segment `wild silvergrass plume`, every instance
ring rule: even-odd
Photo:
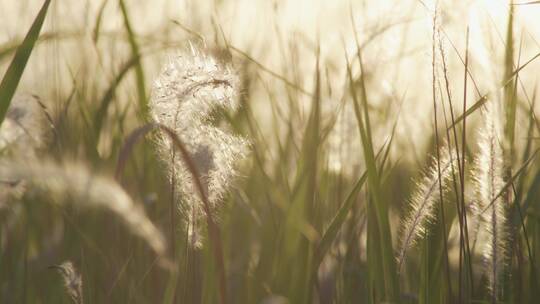
[[[496,198],[502,189],[504,184],[503,177],[504,172],[503,163],[503,153],[500,140],[500,116],[496,110],[495,106],[491,101],[486,104],[486,109],[483,114],[483,125],[480,132],[479,153],[475,161],[475,173],[474,175],[477,186],[477,193],[478,197],[477,201],[479,214],[482,218],[481,225],[482,229],[488,232],[486,241],[484,244],[484,256],[487,266],[485,271],[489,284],[489,288],[492,298],[492,302],[496,302],[500,291],[500,277],[503,269],[507,251],[506,244],[507,237],[505,208],[502,196]]]
[[[59,265],[55,265],[50,267],[56,269],[61,275],[64,281],[64,286],[67,293],[75,304],[83,304],[83,295],[82,288],[83,284],[82,277],[76,270],[71,261],[66,261]]]
[[[419,238],[425,234],[431,221],[435,219],[437,207],[437,203],[439,199],[439,180],[442,184],[444,189],[451,178],[452,166],[457,166],[455,158],[451,155],[455,155],[455,151],[451,151],[446,148],[441,148],[440,155],[441,155],[440,164],[440,177],[438,171],[437,159],[433,157],[432,163],[422,179],[417,185],[416,190],[409,201],[410,210],[402,223],[401,243],[398,255],[399,270],[401,269],[401,265],[405,262],[407,250],[413,246]]]
[[[212,125],[210,121],[214,112],[221,109],[236,110],[238,106],[237,97],[239,80],[232,68],[219,63],[213,58],[192,46],[190,51],[179,54],[170,60],[154,83],[152,97],[150,101],[150,110],[154,120],[174,130],[185,145],[191,155],[202,181],[203,186],[213,211],[226,193],[236,173],[236,162],[246,157],[248,142],[239,136],[229,134]],[[191,236],[196,237],[198,219],[203,213],[203,206],[190,173],[179,155],[175,157],[173,144],[167,136],[158,136],[157,143],[161,156],[168,167],[169,174],[173,177],[182,196],[183,203],[180,208],[190,220],[187,226]]]
[[[27,183],[29,194],[41,195],[45,196],[55,203],[63,203],[67,201],[82,207],[106,209],[125,222],[128,229],[134,234],[142,238],[159,257],[163,257],[165,253],[165,242],[161,233],[146,216],[143,210],[138,207],[120,185],[110,178],[93,174],[85,167],[79,164],[72,164],[60,165],[48,160],[42,160],[38,162],[26,162],[14,160],[0,160],[0,180],[18,181],[23,180]]]

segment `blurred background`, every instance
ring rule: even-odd
[[[360,303],[367,296],[365,192],[359,195],[319,268],[307,270],[305,253],[316,251],[289,246],[291,233],[315,245],[366,168],[362,146],[350,94],[348,68],[357,80],[361,70],[357,52],[361,48],[363,80],[367,89],[374,151],[383,150],[391,139],[386,166],[381,172],[394,244],[399,233],[399,224],[410,193],[434,151],[432,79],[433,1],[214,0],[196,1],[153,0],[53,0],[16,94],[35,95],[43,104],[51,134],[36,158],[83,162],[91,171],[113,177],[122,145],[132,131],[145,123],[139,106],[152,95],[152,85],[165,64],[178,54],[200,49],[234,68],[240,78],[239,111],[218,114],[213,122],[251,141],[251,154],[240,166],[240,174],[217,216],[223,241],[230,303]],[[59,276],[46,267],[71,259],[83,277],[83,292],[87,303],[212,303],[218,302],[216,270],[205,236],[202,248],[187,248],[185,227],[171,218],[173,196],[167,174],[150,140],[136,145],[122,175],[122,185],[168,239],[169,255],[178,263],[178,275],[158,266],[152,252],[130,234],[109,214],[69,207],[51,207],[45,199],[23,198],[24,204],[1,207],[0,303],[68,303]],[[465,93],[470,106],[487,94],[494,99],[502,98],[510,4],[504,0],[438,1],[438,21],[446,51],[448,86],[456,102],[456,118],[462,114],[463,84],[467,32],[469,28],[468,64],[470,85]],[[37,0],[0,0],[0,75],[4,75],[15,52],[44,2]],[[519,156],[511,166],[519,168],[528,145],[539,146],[527,131],[531,114],[540,109],[536,102],[539,62],[534,60],[519,72],[515,147]],[[540,4],[513,5],[513,44],[515,69],[534,57],[540,49]],[[306,159],[306,147],[317,149],[315,186],[306,191],[307,213],[299,215],[288,205],[295,200],[300,170]],[[411,268],[401,276],[403,301],[418,302],[417,257],[412,257]],[[315,96],[320,104],[320,139],[314,147],[306,143]],[[471,159],[475,151],[480,114],[474,113],[468,121],[467,152]],[[450,257],[454,282],[458,280],[456,254]],[[482,298],[487,291],[478,287],[472,298]],[[450,244],[459,249],[459,241],[450,237]],[[481,287],[482,277],[478,274],[476,284]],[[439,118],[449,115],[440,108]]]
[[[380,122],[391,126],[400,108],[406,109],[400,115],[393,151],[416,147],[410,152],[425,149],[427,136],[415,136],[430,126],[432,10],[435,2],[420,1],[173,1],[160,0],[152,2],[130,1],[125,2],[131,29],[137,40],[143,60],[147,92],[164,63],[177,52],[189,48],[189,44],[206,47],[218,57],[227,60],[234,59],[237,70],[246,69],[250,87],[243,87],[257,118],[265,127],[273,124],[270,113],[273,105],[287,115],[290,110],[282,97],[287,95],[287,90],[301,88],[295,97],[301,120],[305,118],[304,112],[309,109],[309,95],[301,91],[313,92],[316,52],[319,47],[323,70],[321,82],[325,84],[323,107],[325,111],[347,116],[351,108],[340,110],[346,76],[346,55],[352,57],[356,48],[355,31],[363,49],[363,55],[373,94],[373,107],[384,113]],[[120,7],[116,1],[57,1],[52,4],[42,32],[42,37],[25,73],[20,90],[44,97],[52,103],[70,94],[78,77],[90,81],[93,88],[106,88],[130,58],[130,45]],[[504,51],[508,9],[508,1],[439,1],[440,19],[447,40],[449,76],[461,80],[465,45],[466,28],[470,27],[470,69],[477,87],[468,93],[472,99],[478,99],[478,94],[494,91],[503,74]],[[9,56],[23,37],[42,3],[38,1],[1,1],[0,6],[2,14],[0,38],[2,45],[2,71],[6,69]],[[516,53],[519,48],[523,62],[536,54],[538,46],[538,5],[515,5]],[[114,93],[122,95],[114,106],[125,107],[136,94],[133,77],[126,76]],[[528,90],[522,94],[533,95],[537,64],[533,61],[521,75],[521,81]],[[453,92],[462,92],[462,81],[451,81]],[[337,154],[331,165],[341,168]],[[411,162],[415,156],[405,152],[406,159]],[[358,70],[358,63],[352,62],[353,68]],[[276,101],[270,101],[270,92]],[[391,100],[404,100],[402,104]]]

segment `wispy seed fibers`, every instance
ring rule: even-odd
[[[429,223],[435,219],[437,207],[437,203],[439,198],[439,183],[440,181],[445,189],[451,177],[452,167],[457,165],[455,158],[451,157],[449,149],[441,149],[441,154],[440,164],[441,172],[439,177],[437,162],[437,158],[433,160],[431,165],[422,179],[417,185],[416,190],[409,201],[410,210],[402,223],[401,243],[398,255],[398,262],[401,267],[406,258],[406,252],[411,247],[426,233]],[[451,151],[452,155],[455,155],[455,151]]]
[[[246,157],[248,142],[242,137],[228,133],[210,123],[214,113],[224,110],[236,110],[238,106],[237,98],[239,82],[237,75],[231,67],[223,65],[207,54],[192,47],[190,51],[181,53],[170,59],[154,83],[152,97],[149,104],[152,117],[157,122],[173,130],[185,145],[194,162],[213,212],[222,200],[237,173],[236,168],[238,161]],[[180,208],[189,220],[190,231],[196,233],[195,224],[203,213],[203,206],[189,171],[180,156],[174,157],[174,145],[168,136],[159,136],[156,142],[161,156],[176,184],[184,203]]]
[[[109,210],[117,217],[121,219],[132,233],[142,238],[158,256],[163,256],[165,252],[165,242],[161,233],[148,218],[140,207],[135,204],[131,198],[118,183],[111,178],[104,176],[92,174],[85,166],[76,163],[61,165],[45,159],[40,162],[29,162],[0,160],[0,180],[18,181],[23,179],[27,184],[28,190],[37,195],[45,197],[54,203],[62,204],[68,202],[77,206]]]
[[[480,131],[479,153],[475,160],[475,177],[477,188],[477,210],[483,211],[480,215],[482,219],[481,226],[487,232],[487,240],[484,244],[484,257],[487,265],[485,273],[488,279],[489,289],[491,293],[493,301],[497,301],[498,294],[500,287],[500,279],[506,255],[506,241],[507,237],[505,209],[502,197],[496,198],[498,193],[501,191],[504,185],[503,176],[504,172],[503,163],[503,153],[500,138],[500,118],[493,103],[488,102],[486,105],[486,110],[483,114],[483,125]]]

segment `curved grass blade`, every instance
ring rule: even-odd
[[[117,88],[122,81],[126,75],[132,68],[136,66],[140,59],[141,58],[138,56],[133,57],[124,64],[115,78],[111,83],[109,87],[101,99],[99,103],[99,107],[96,112],[94,118],[95,142],[99,142],[99,138],[105,117],[109,107],[113,99]]]
[[[103,1],[99,8],[93,32],[92,38],[95,44],[96,42],[96,45],[99,39],[101,26],[101,24],[103,15],[106,5],[108,2],[108,0],[103,0]]]
[[[359,192],[367,179],[367,172],[365,171],[355,184],[353,188],[349,193],[344,202],[342,202],[341,206],[322,236],[317,249],[314,261],[314,270],[317,270],[340,230],[345,220],[348,213],[351,209]],[[393,136],[392,136],[386,146],[386,150],[383,157],[381,168],[383,168],[389,153]],[[382,152],[384,147],[384,145],[378,152],[375,158],[378,159]]]
[[[367,176],[365,171],[360,178],[356,183],[339,209],[337,213],[324,233],[319,244],[314,262],[314,269],[316,270],[322,261],[331,246],[337,235],[356,199],[357,195],[364,184],[366,180]]]
[[[383,199],[381,182],[375,159],[372,136],[371,126],[368,109],[368,98],[365,80],[365,76],[362,57],[356,31],[354,31],[357,48],[357,55],[360,66],[360,75],[357,82],[353,77],[349,60],[346,58],[349,86],[362,144],[367,171],[367,180],[369,189],[370,201],[368,208],[368,254],[370,262],[376,262],[375,266],[371,266],[369,273],[375,284],[371,289],[377,293],[377,297],[382,296],[379,300],[393,301],[398,298],[399,292],[399,284],[396,269],[396,262],[393,256],[393,252],[391,232],[388,215],[388,209],[387,202]],[[353,27],[355,30],[354,18],[351,16]],[[356,84],[360,85],[358,94]],[[372,242],[376,239],[376,243]]]
[[[128,35],[128,39],[131,49],[133,58],[137,58],[135,68],[137,88],[137,92],[139,100],[139,116],[140,114],[142,119],[147,119],[148,109],[145,86],[145,81],[143,68],[140,59],[141,57],[138,45],[135,38],[135,34],[133,31],[130,21],[128,13],[127,8],[123,0],[119,1],[121,10],[124,20],[124,25]]]
[[[45,0],[43,5],[24,39],[22,43],[18,48],[12,61],[9,66],[7,71],[0,84],[0,126],[4,119],[8,108],[17,88],[31,53],[38,38],[48,10],[51,0]]]

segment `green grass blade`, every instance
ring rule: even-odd
[[[144,75],[144,71],[142,66],[140,53],[138,45],[130,22],[128,13],[127,8],[123,0],[119,0],[121,10],[124,20],[124,25],[128,35],[128,38],[132,53],[132,57],[137,58],[137,61],[135,67],[136,78],[137,88],[137,92],[139,100],[139,114],[145,121],[148,117],[148,108],[146,94],[146,88]]]
[[[519,75],[513,73],[514,69],[514,42],[513,27],[514,11],[513,6],[510,6],[509,11],[506,40],[504,64],[504,76],[503,80],[507,81],[504,85],[504,106],[506,118],[506,123],[504,127],[506,142],[508,145],[505,151],[510,160],[512,160],[515,129],[515,125],[517,101],[514,81],[511,80]]]
[[[523,204],[522,211],[525,215],[526,214],[529,208],[529,207],[534,206],[535,202],[538,199],[540,191],[540,170],[538,171],[537,171],[530,186]],[[518,222],[518,214],[514,214],[514,222]]]
[[[489,96],[485,95],[479,99],[461,115],[456,118],[454,122],[447,127],[447,130],[451,130],[456,125],[460,123],[464,118],[469,116],[470,115],[482,106],[488,101],[488,97]]]
[[[99,139],[105,118],[109,107],[114,97],[117,88],[129,71],[136,66],[140,59],[138,56],[133,57],[123,65],[119,72],[114,79],[99,102],[99,106],[95,114],[94,119],[94,127],[95,133],[94,135],[95,143],[99,142]]]
[[[369,189],[370,200],[368,208],[368,247],[375,246],[380,248],[368,249],[368,255],[372,257],[368,259],[370,267],[375,267],[378,269],[372,269],[371,273],[378,276],[382,273],[384,275],[378,281],[375,291],[378,297],[384,297],[385,300],[390,301],[396,300],[399,294],[399,290],[397,276],[391,233],[388,216],[388,205],[383,201],[381,183],[374,153],[369,124],[368,102],[363,71],[360,77],[360,102],[358,99],[355,87],[356,83],[353,78],[349,63],[347,62],[348,75],[350,83],[349,85],[353,99],[354,111],[357,119],[363,152],[367,169],[367,178]],[[371,216],[370,211],[373,211],[375,216]],[[376,262],[374,266],[372,262],[371,258]],[[358,51],[360,62],[360,48]]]
[[[356,183],[339,209],[337,213],[324,233],[319,244],[316,257],[314,261],[314,269],[318,269],[318,267],[322,261],[336,237],[348,214],[353,205],[360,190],[368,177],[365,171],[360,178]]]
[[[355,184],[350,192],[340,206],[341,206],[322,236],[318,246],[314,263],[314,269],[317,270],[324,257],[332,244],[345,221],[347,215],[351,209],[359,192],[367,179],[367,172],[364,172]],[[391,140],[390,140],[384,153],[381,167],[383,166],[388,156],[391,145]],[[382,147],[375,158],[378,158],[383,150]]]
[[[367,169],[367,179],[369,190],[368,213],[368,247],[369,263],[368,267],[372,267],[368,273],[375,274],[374,279],[381,278],[383,282],[379,282],[375,290],[370,290],[370,293],[377,293],[375,300],[397,301],[399,298],[399,284],[392,242],[392,238],[389,220],[388,206],[383,194],[381,180],[377,166],[373,144],[370,118],[369,113],[369,106],[362,55],[362,49],[359,42],[354,18],[350,9],[351,14],[350,18],[352,23],[354,36],[357,50],[356,54],[360,68],[360,75],[357,83],[353,78],[350,64],[347,59],[347,69],[351,94],[353,99],[354,111],[356,117],[362,144],[365,164]],[[358,82],[360,93],[360,98],[358,98],[355,86]],[[376,261],[375,267],[371,262]],[[382,272],[382,277],[378,273]],[[370,213],[374,213],[375,217]]]
[[[0,126],[3,121],[7,112],[9,106],[17,88],[31,53],[38,38],[46,16],[51,0],[46,0],[40,10],[21,45],[19,47],[0,84]]]
[[[318,163],[320,160],[320,153],[319,148],[321,144],[320,138],[321,120],[321,102],[320,71],[319,54],[317,51],[314,94],[312,100],[312,106],[309,119],[305,131],[301,151],[302,156],[298,170],[299,172],[295,182],[296,185],[293,197],[292,204],[287,217],[288,235],[293,235],[292,240],[286,235],[288,250],[296,250],[301,253],[301,258],[296,261],[297,272],[293,274],[293,278],[290,291],[291,298],[294,303],[310,303],[312,294],[312,282],[313,250],[312,241],[313,237],[298,238],[298,234],[294,232],[295,229],[303,231],[303,235],[309,235],[309,228],[316,224],[316,210],[318,198]],[[301,225],[300,229],[297,228],[299,223]]]
[[[101,27],[103,14],[107,3],[108,3],[108,0],[103,0],[102,4],[100,5],[96,19],[94,28],[93,33],[93,39],[94,43],[97,43],[99,39],[100,35],[100,31]]]

